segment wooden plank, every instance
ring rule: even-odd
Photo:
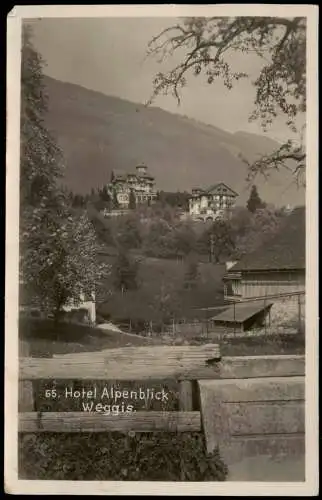
[[[305,376],[295,376],[293,377],[266,377],[254,379],[239,379],[205,380],[199,381],[201,404],[201,417],[206,440],[207,451],[211,452],[218,447],[222,457],[227,464],[243,459],[247,456],[257,456],[262,457],[270,454],[272,450],[278,455],[292,455],[294,446],[296,451],[303,449],[305,422],[304,406]],[[238,455],[238,450],[242,450],[241,455]]]
[[[305,398],[305,388],[304,377],[299,377],[268,377],[249,379],[234,379],[208,380],[200,381],[199,385],[205,391],[211,394],[215,394],[223,402],[234,402],[289,401],[303,401]]]
[[[222,357],[220,365],[220,378],[245,378],[268,377],[291,376],[301,376],[305,375],[305,355],[273,355],[271,356],[251,356],[229,357]]]
[[[305,375],[305,355],[273,355],[271,356],[249,356],[227,357],[222,357],[220,361],[213,363],[212,365],[200,367],[188,369],[181,374],[182,379],[200,380],[215,379],[219,378],[224,379],[234,379],[266,377],[299,376]]]
[[[176,360],[189,359],[193,360],[206,359],[216,359],[220,358],[220,350],[218,344],[207,344],[200,346],[177,346],[127,347],[115,349],[108,349],[101,351],[93,352],[73,353],[62,355],[54,355],[54,359],[68,360],[66,359],[81,360],[105,360],[110,362],[123,360],[136,362],[142,360],[154,362],[157,360],[167,361],[168,360]]]
[[[30,345],[28,341],[19,340],[19,357],[26,357],[30,356]]]
[[[215,392],[208,387],[208,381],[199,381],[200,401],[202,427],[204,432],[207,452],[212,453],[218,446],[221,453],[225,446],[229,444],[230,440],[229,423],[227,411],[227,405],[223,405],[217,391]]]
[[[304,401],[280,402],[250,403],[233,403],[225,404],[230,424],[230,433],[234,436],[246,436],[246,440],[253,435],[262,435],[263,437],[268,434],[296,434],[305,432],[305,408]]]
[[[161,348],[154,352],[154,348],[126,348],[114,350],[110,350],[105,353],[98,353],[94,357],[92,352],[82,356],[76,355],[57,358],[25,358],[20,358],[20,379],[34,380],[39,379],[71,379],[88,380],[92,379],[101,380],[138,380],[172,378],[177,378],[190,368],[205,367],[208,362],[220,359],[219,345],[215,344],[203,346],[185,346],[183,350],[181,346],[167,346],[166,349]]]
[[[179,384],[179,407],[180,411],[187,412],[188,412],[192,411],[193,407],[193,386],[191,381],[189,380],[182,380]]]
[[[34,402],[33,389],[33,385],[31,381],[20,381],[19,384],[18,390],[19,396],[18,401],[19,411],[26,412],[30,412],[34,411]]]
[[[138,380],[175,379],[179,377],[182,371],[186,371],[185,367],[177,363],[162,366],[145,364],[143,365],[135,365],[123,363],[88,362],[78,363],[68,360],[64,362],[52,359],[40,360],[32,359],[20,360],[20,378],[26,380],[49,379],[54,379],[97,380],[106,380],[127,381]]]
[[[114,431],[127,432],[131,430],[141,432],[165,431],[170,432],[195,432],[201,430],[201,425],[200,412],[147,412],[139,411],[135,413],[114,415],[95,412],[91,413],[87,412],[46,412],[41,414],[34,412],[19,413],[18,422],[18,430],[23,433],[30,432],[110,432]]]

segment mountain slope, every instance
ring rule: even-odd
[[[156,177],[157,188],[167,190],[189,190],[193,187],[206,187],[222,180],[240,194],[238,204],[245,203],[250,192],[246,182],[247,169],[239,158],[240,152],[252,161],[257,155],[271,151],[278,146],[276,142],[263,136],[240,132],[232,134],[215,127],[201,123],[183,116],[169,113],[158,108],[146,108],[142,105],[109,96],[72,84],[62,82],[46,77],[45,82],[49,99],[49,112],[47,118],[47,125],[56,136],[65,156],[66,162],[66,171],[65,182],[74,191],[84,193],[109,181],[111,170],[131,171],[140,161],[147,164],[151,173]],[[261,179],[256,180],[261,197],[267,202],[279,204],[298,204],[303,202],[303,193],[298,191],[289,173],[284,172],[274,176],[269,182]]]

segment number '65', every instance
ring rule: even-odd
[[[47,389],[45,392],[45,397],[48,398],[56,398],[57,394],[55,389]]]

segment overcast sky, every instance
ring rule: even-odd
[[[155,59],[145,59],[148,41],[164,28],[177,21],[175,18],[57,18],[44,18],[33,22],[34,44],[47,63],[45,71],[49,76],[67,82],[78,84],[91,89],[139,103],[145,103],[151,94],[153,77],[157,72],[166,70],[168,66],[158,64]],[[157,99],[154,105],[171,112],[183,114],[203,122],[217,126],[231,132],[240,130],[263,134],[257,123],[250,124],[248,120],[254,97],[254,89],[249,81],[241,81],[233,90],[228,91],[219,80],[211,85],[207,84],[201,76],[197,78],[192,76],[183,92],[180,108],[173,96],[162,96]],[[238,70],[245,71],[256,77],[261,63],[255,55],[239,56],[233,62]],[[291,137],[283,120],[278,120],[270,130],[269,135],[279,141]],[[171,68],[178,60],[173,58],[169,63]]]

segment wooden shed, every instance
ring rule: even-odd
[[[227,308],[226,310],[211,318],[211,323],[214,327],[218,326],[241,331],[241,332],[246,331],[255,326],[263,326],[265,321],[266,317],[270,315],[270,310],[274,302],[268,301],[263,302],[253,301],[255,302],[236,303]]]
[[[224,293],[226,301],[231,301],[277,294],[305,291],[305,207],[296,207],[290,215],[286,216],[277,233],[257,249],[243,256],[240,261],[229,269],[223,279],[224,283]]]

